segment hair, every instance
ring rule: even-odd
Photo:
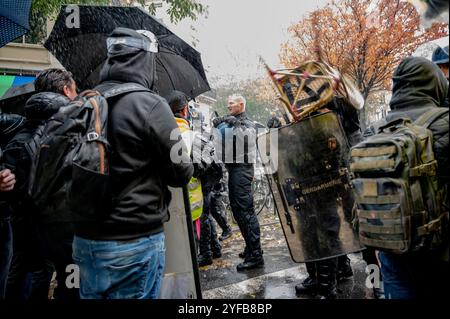
[[[242,102],[244,106],[244,110],[245,110],[246,104],[246,100],[242,95],[236,94],[230,95],[228,99],[236,102]]]
[[[61,69],[52,68],[43,71],[38,75],[34,82],[35,90],[37,92],[52,92],[62,94],[64,94],[64,86],[71,86],[74,82],[72,75],[72,73]]]

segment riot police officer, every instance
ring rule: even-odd
[[[306,265],[308,276],[303,282],[295,286],[296,294],[317,294],[324,299],[336,299],[337,295],[337,282],[353,276],[353,272],[351,267],[350,260],[346,255],[330,258],[314,262],[307,262]],[[362,135],[360,129],[358,115],[356,109],[349,105],[341,98],[336,97],[324,107],[336,113],[342,125],[348,141],[351,146],[355,145],[362,140]],[[353,207],[353,198],[348,192],[343,191],[341,195],[342,199],[342,205],[346,215],[351,215],[351,211]],[[335,201],[326,203],[326,199],[320,198],[321,205],[327,206],[330,205],[336,205]]]
[[[216,150],[221,150],[222,159],[226,166],[229,177],[228,185],[229,189],[229,199],[233,215],[237,222],[240,230],[245,242],[245,251],[238,255],[244,259],[243,263],[236,265],[239,272],[264,266],[260,238],[260,226],[254,209],[252,189],[252,181],[254,177],[254,168],[253,164],[256,157],[256,135],[254,123],[247,116],[245,110],[246,101],[244,97],[240,95],[233,95],[228,98],[228,110],[229,116],[214,119],[213,124],[219,130],[221,145],[216,146]]]

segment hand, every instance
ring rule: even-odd
[[[15,182],[16,184],[15,176],[9,169],[5,169],[1,171],[0,172],[0,191],[4,192],[7,191],[11,191],[14,187]]]
[[[228,116],[224,118],[224,122],[228,123],[231,126],[235,126],[237,124],[238,120],[237,121],[236,117],[232,116]]]
[[[224,118],[222,117],[216,117],[218,118],[214,118],[212,122],[214,127],[216,127],[220,125],[224,120]]]

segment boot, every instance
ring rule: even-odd
[[[212,264],[213,263],[213,259],[212,256],[199,255],[198,258],[198,266],[201,267],[207,266]]]
[[[306,262],[305,264],[307,269],[308,277],[301,283],[295,286],[296,294],[315,294],[317,293],[317,289],[318,283],[316,274],[317,274],[316,266],[316,262]]]
[[[213,259],[217,259],[222,257],[222,254],[220,250],[216,251],[213,251],[212,257]]]
[[[320,294],[319,300],[320,299],[329,300],[333,300],[337,299],[337,295],[336,288],[333,289],[335,290],[328,290],[324,293]]]
[[[337,262],[338,264],[337,258],[331,258],[317,262],[318,284],[318,294],[320,295],[320,299],[337,299],[337,287],[336,289],[337,283],[336,277],[337,267]]]
[[[244,251],[239,253],[239,255],[238,253],[239,258],[246,259],[246,258],[249,253],[248,254],[248,250],[247,245],[244,249]]]
[[[353,272],[351,266],[350,259],[346,256],[348,255],[346,255],[338,257],[338,266],[336,276],[338,282],[348,279],[353,276]]]
[[[239,258],[240,258],[244,259],[248,257],[247,254],[248,256],[247,248],[245,248],[244,251],[238,254]],[[263,255],[264,251],[262,249],[261,251],[261,255]]]
[[[222,234],[219,238],[220,241],[223,241],[231,237],[232,233],[232,231],[231,227],[227,227],[229,228],[227,229],[226,230],[222,232]]]
[[[262,254],[261,254],[257,256],[246,257],[244,261],[244,262],[241,263],[237,265],[237,271],[244,271],[257,268],[262,268],[264,265],[264,260],[262,256]]]
[[[317,278],[315,277],[308,276],[303,282],[295,286],[295,290],[297,295],[306,294],[316,294],[317,292],[318,285]]]

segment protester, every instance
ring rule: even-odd
[[[214,225],[212,221],[212,189],[215,183],[221,178],[222,168],[213,161],[214,151],[213,145],[206,133],[204,135],[199,132],[191,132],[193,134],[192,139],[192,150],[191,154],[194,164],[194,176],[198,177],[201,183],[202,198],[203,198],[202,212],[200,218],[200,232],[198,265],[201,267],[212,264],[214,258],[219,258],[222,256],[221,251],[221,246],[218,240]],[[189,109],[188,100],[185,94],[179,91],[173,91],[168,98],[168,102],[179,126],[181,131],[185,127],[191,127],[187,119]],[[195,198],[195,196],[190,197]]]
[[[6,284],[12,258],[12,243],[11,212],[10,206],[8,200],[10,197],[9,192],[13,189],[16,182],[15,176],[10,169],[4,168],[3,159],[3,154],[2,150],[9,141],[21,128],[25,124],[25,119],[20,116],[0,113],[0,299],[4,299],[5,297]]]
[[[108,128],[108,140],[111,146],[111,154],[109,161],[111,192],[114,199],[113,206],[110,212],[100,216],[98,222],[94,222],[76,230],[73,246],[74,260],[80,268],[80,298],[105,299],[123,299],[134,298],[141,299],[158,298],[165,264],[165,242],[163,225],[169,219],[168,208],[171,197],[167,186],[177,187],[186,186],[193,174],[193,167],[185,147],[181,150],[180,161],[175,163],[171,158],[171,149],[182,142],[179,130],[169,106],[163,98],[148,91],[127,93],[107,101],[110,109]],[[156,48],[152,35],[147,31],[136,31],[125,28],[116,28],[107,40],[108,57],[100,72],[100,85],[94,89],[102,93],[123,83],[134,83],[151,90],[156,78],[155,58]],[[173,132],[177,139],[170,139]]]
[[[222,144],[221,146],[222,154],[229,176],[229,180],[228,184],[230,205],[232,210],[233,215],[238,224],[240,230],[245,242],[245,247],[244,252],[240,253],[239,257],[244,258],[244,262],[237,265],[237,271],[243,271],[264,266],[263,252],[261,248],[260,233],[260,226],[254,208],[252,186],[252,181],[254,177],[254,164],[256,157],[256,137],[255,126],[253,122],[249,120],[245,112],[246,101],[244,97],[239,95],[233,95],[228,98],[228,110],[229,116],[214,119],[213,125],[221,131]]]
[[[32,160],[30,150],[32,145],[36,147],[33,140],[34,135],[40,133],[48,119],[77,97],[77,88],[70,72],[59,69],[52,68],[41,72],[34,81],[36,94],[27,101],[25,108],[26,123],[5,148],[4,152],[5,162],[15,173],[18,181],[11,204],[13,211],[14,254],[8,281],[7,292],[7,299],[47,299],[49,286],[54,266],[57,274],[56,279],[58,284],[53,296],[57,299],[77,299],[79,294],[77,290],[66,287],[66,266],[73,264],[72,253],[73,227],[70,222],[69,212],[65,203],[58,209],[49,209],[56,207],[57,203],[49,203],[48,208],[41,211],[37,209],[28,195],[28,190]]]
[[[391,299],[430,298],[444,298],[449,295],[448,286],[450,282],[448,256],[449,252],[448,237],[439,249],[425,249],[421,251],[398,254],[383,252],[379,254],[386,298]],[[391,111],[385,120],[390,121],[400,118],[408,118],[414,121],[431,109],[439,107],[443,104],[444,99],[448,96],[448,83],[443,74],[435,64],[423,58],[417,57],[408,57],[401,62],[395,71],[393,77],[393,94],[390,104]],[[434,139],[433,144],[433,150],[438,166],[437,172],[439,188],[444,196],[443,203],[443,211],[448,212],[449,207],[448,190],[450,165],[448,157],[449,147],[449,121],[448,112],[433,121],[428,128],[432,131]]]
[[[6,284],[12,258],[12,231],[10,221],[10,210],[3,198],[2,194],[0,193],[0,300],[5,299]],[[7,169],[2,169],[0,172],[0,192],[5,192],[11,191],[14,187],[15,182],[15,176]]]

